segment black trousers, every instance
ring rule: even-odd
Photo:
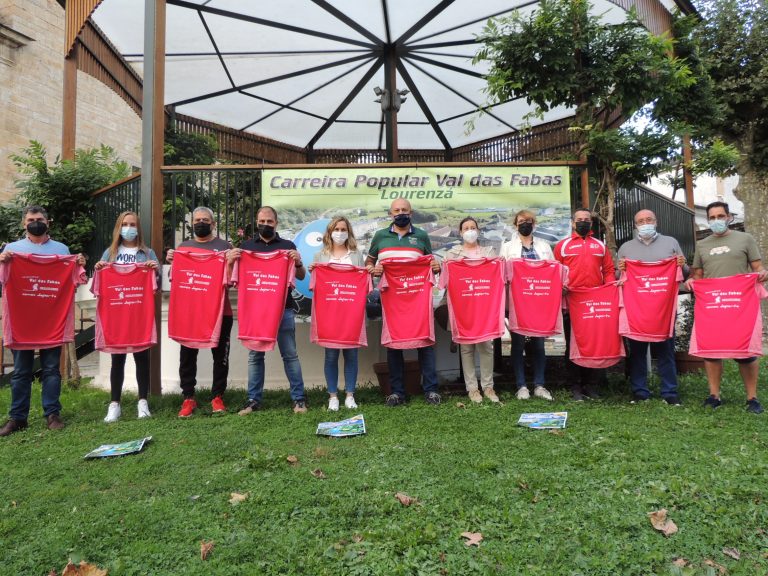
[[[150,348],[143,351],[133,353],[136,369],[136,376],[138,387],[138,394],[140,399],[147,399],[150,382]],[[111,400],[114,402],[120,402],[124,378],[124,371],[127,354],[111,354],[112,359],[110,372],[111,392]]]
[[[228,362],[230,343],[230,335],[233,323],[233,316],[222,316],[221,331],[218,344],[216,348],[211,349],[213,360],[213,377],[211,393],[213,397],[224,395],[227,386],[228,370],[229,366]],[[179,378],[184,398],[192,398],[195,394],[198,349],[182,346],[180,352]]]
[[[569,384],[572,388],[577,387],[592,387],[603,383],[606,377],[604,368],[588,368],[578,365],[571,361],[570,356],[570,345],[571,327],[570,316],[568,312],[564,310],[563,315],[563,320],[564,336],[566,341],[565,358],[566,369],[569,380]]]

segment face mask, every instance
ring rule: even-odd
[[[462,237],[465,243],[472,244],[476,243],[478,236],[478,230],[471,229],[463,232]]]
[[[34,221],[27,224],[26,229],[29,234],[33,236],[40,236],[44,235],[47,231],[48,227],[46,223],[41,221]]]
[[[331,233],[331,237],[334,243],[338,245],[344,245],[348,238],[348,233],[344,231],[334,231]]]
[[[394,225],[400,228],[406,228],[410,226],[411,220],[411,216],[408,214],[399,214],[394,217]]]
[[[592,226],[592,222],[585,222],[581,221],[575,223],[575,229],[577,234],[582,237],[586,237],[591,230]]]
[[[518,235],[526,237],[530,236],[533,230],[533,224],[531,223],[525,222],[518,225]]]
[[[258,234],[265,239],[271,239],[275,234],[275,228],[276,227],[264,224],[258,224],[257,227]]]
[[[123,226],[120,233],[122,238],[128,241],[132,241],[136,239],[138,235],[138,229],[134,227]]]
[[[195,236],[202,238],[208,237],[211,233],[212,229],[212,225],[208,223],[201,222],[193,224],[193,229]]]
[[[708,223],[711,231],[715,234],[721,234],[725,233],[728,228],[728,223],[724,220],[713,220]]]
[[[638,235],[642,238],[648,239],[653,237],[656,232],[656,226],[653,224],[644,224],[637,227]]]

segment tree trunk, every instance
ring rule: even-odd
[[[617,244],[615,234],[615,225],[614,220],[616,191],[618,186],[618,181],[615,174],[609,169],[603,169],[602,182],[596,197],[594,210],[605,230],[605,242],[607,247],[615,258],[617,254]]]
[[[738,199],[744,203],[744,220],[745,230],[753,236],[757,242],[763,262],[764,268],[768,263],[768,220],[766,216],[768,212],[768,170],[758,170],[746,159],[740,164],[738,172],[739,176],[739,181],[734,193]],[[768,307],[764,300],[762,309],[763,313],[763,326],[764,334],[768,329]],[[743,157],[749,158],[750,151],[742,150]]]

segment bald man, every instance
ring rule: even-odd
[[[411,221],[412,209],[410,202],[405,199],[395,199],[391,204],[389,211],[392,223],[389,227],[376,231],[369,248],[366,266],[369,272],[376,276],[380,276],[383,270],[380,262],[389,258],[415,258],[432,253],[431,243],[425,231],[412,225]],[[438,389],[434,346],[428,346],[417,349],[419,361],[423,377],[422,381],[426,403],[438,405],[441,401]],[[393,407],[403,404],[406,400],[403,378],[404,368],[403,350],[387,348],[387,356],[391,393],[386,400],[387,405]],[[440,263],[433,259],[432,268],[435,273],[440,273]]]
[[[657,359],[657,369],[661,381],[660,394],[669,405],[680,405],[675,359],[674,355],[675,349],[674,336],[661,342],[646,342],[627,338],[629,350],[628,364],[633,398],[632,403],[647,401],[651,395],[648,385],[647,352],[649,344]],[[689,272],[678,241],[672,237],[663,235],[657,232],[657,218],[651,210],[644,209],[637,212],[634,218],[636,237],[622,244],[618,251],[618,268],[624,272],[626,259],[647,262],[654,262],[673,257],[677,258],[679,266],[683,267],[684,277]]]

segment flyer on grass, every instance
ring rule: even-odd
[[[363,415],[360,414],[338,422],[322,422],[318,424],[316,434],[333,437],[344,437],[360,435],[367,433]]]
[[[115,444],[102,445],[83,456],[87,459],[120,456],[141,452],[144,447],[152,438],[151,436],[141,439]]]
[[[536,429],[565,429],[568,413],[566,412],[552,412],[550,413],[523,413],[518,420],[518,425]]]

